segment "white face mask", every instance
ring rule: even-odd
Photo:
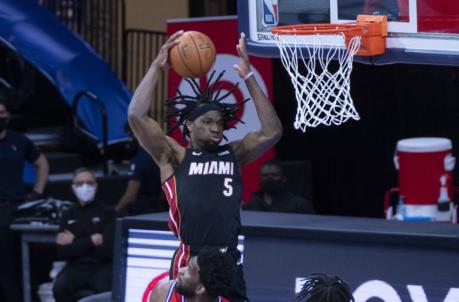
[[[74,192],[78,199],[79,199],[80,203],[85,204],[93,200],[96,192],[96,187],[92,185],[84,184],[80,186],[73,186]]]

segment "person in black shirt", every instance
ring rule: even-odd
[[[0,193],[0,202],[8,201],[12,202],[38,199],[43,193],[47,180],[49,170],[49,166],[45,156],[41,153],[27,137],[19,133],[7,129],[9,121],[10,114],[5,104],[0,100]],[[32,163],[36,169],[37,174],[35,183],[32,191],[28,195],[25,190],[22,179],[25,161]]]
[[[137,151],[131,160],[129,175],[129,180],[125,192],[117,204],[115,208],[118,214],[136,215],[140,214],[165,211],[167,210],[167,205],[164,199],[162,199],[160,172],[158,167],[151,157],[142,147],[138,147]],[[127,134],[132,137],[133,135],[128,124],[124,127]],[[133,141],[135,145],[139,144],[133,136]]]
[[[44,190],[48,176],[49,166],[45,156],[39,152],[32,142],[25,136],[19,133],[12,131],[7,128],[9,122],[10,114],[5,104],[0,100],[0,248],[0,301],[13,302],[20,301],[20,289],[19,274],[20,270],[19,247],[19,241],[16,234],[9,229],[11,223],[13,219],[13,214],[20,202],[27,200],[34,200],[39,198],[42,194]],[[25,161],[32,163],[36,170],[36,180],[32,192],[27,194],[23,182],[23,173]]]
[[[176,277],[180,267],[186,266],[190,257],[195,256],[203,246],[226,247],[236,259],[239,257],[237,249],[238,237],[241,228],[240,209],[242,186],[240,171],[241,166],[254,160],[263,154],[280,139],[282,132],[282,125],[272,105],[260,87],[251,69],[245,44],[245,36],[243,32],[236,47],[240,60],[234,67],[240,78],[244,80],[255,105],[261,126],[259,130],[249,133],[240,140],[219,146],[224,136],[223,132],[231,127],[230,123],[238,120],[236,113],[241,103],[222,102],[233,91],[224,92],[218,85],[223,73],[219,74],[212,83],[215,72],[210,75],[208,82],[202,88],[194,80],[186,79],[193,89],[195,96],[180,94],[166,101],[172,115],[176,116],[177,122],[171,130],[183,125],[183,133],[190,138],[191,147],[186,149],[164,133],[160,125],[148,115],[150,104],[161,69],[167,66],[169,49],[178,44],[177,40],[184,32],[180,31],[171,36],[162,47],[143,79],[137,88],[128,109],[128,120],[138,140],[159,166],[164,189],[170,208],[169,227],[181,241],[171,265],[171,279]],[[237,273],[234,277],[230,301],[242,301],[247,300],[242,272],[242,267],[238,265]]]
[[[86,168],[75,170],[72,188],[78,200],[78,205],[65,212],[60,220],[59,231],[56,238],[58,257],[67,261],[66,265],[56,278],[53,288],[53,294],[56,302],[68,302],[77,301],[75,294],[78,290],[85,289],[91,290],[95,293],[111,291],[113,241],[115,214],[114,210],[96,202],[94,198],[97,188],[96,180],[90,170]]]
[[[253,194],[251,202],[242,207],[245,210],[273,212],[284,212],[297,213],[314,214],[314,209],[311,202],[286,190],[286,185],[287,179],[283,171],[282,165],[277,160],[269,160],[264,162],[260,170],[260,190]]]

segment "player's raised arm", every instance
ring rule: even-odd
[[[261,89],[251,71],[245,43],[245,34],[241,33],[238,45],[236,47],[240,60],[239,64],[234,66],[239,75],[245,82],[256,108],[257,113],[261,124],[261,129],[256,132],[249,132],[242,140],[231,143],[237,158],[240,163],[244,164],[254,160],[260,156],[280,140],[282,133],[282,125],[271,103],[265,94]]]
[[[171,163],[173,159],[173,152],[164,132],[158,123],[148,115],[150,108],[150,104],[158,78],[163,67],[167,66],[169,48],[170,49],[178,43],[177,39],[182,35],[183,31],[178,31],[171,36],[161,48],[157,56],[149,68],[146,74],[135,91],[134,95],[128,108],[128,121],[135,135],[140,143],[160,167]]]

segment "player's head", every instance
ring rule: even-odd
[[[2,133],[6,128],[9,121],[9,117],[10,117],[8,109],[5,102],[1,100],[0,101],[0,133]]]
[[[219,145],[223,138],[224,124],[222,115],[220,111],[216,110],[209,110],[196,118],[192,120],[187,120],[185,124],[186,129],[190,136],[192,143],[193,147],[200,147],[206,150],[212,151],[218,148]]]
[[[81,205],[85,205],[93,201],[97,190],[97,183],[95,178],[91,170],[85,167],[78,169],[74,171],[72,188],[74,193],[78,200]]]
[[[227,296],[231,282],[235,267],[235,259],[225,251],[218,248],[206,247],[201,250],[197,256],[190,258],[187,266],[180,269],[176,284],[176,288],[179,293],[186,297],[203,296],[208,296],[212,298],[219,296]]]
[[[270,193],[284,189],[286,181],[286,178],[283,171],[283,168],[280,162],[275,160],[266,160],[263,164],[260,170],[260,190],[266,193]]]
[[[226,92],[222,94],[223,86],[216,87],[225,72],[221,72],[213,82],[212,81],[216,71],[213,71],[203,90],[194,79],[185,79],[191,87],[195,96],[184,95],[178,89],[178,96],[171,98],[166,101],[168,108],[168,114],[167,118],[176,117],[176,123],[168,130],[171,132],[183,125],[183,136],[189,136],[193,145],[207,149],[215,149],[224,137],[223,131],[235,127],[228,124],[232,121],[240,121],[236,115],[240,105],[249,100],[247,99],[239,103],[227,103],[221,102],[225,99],[237,88],[238,84]]]
[[[297,302],[353,302],[354,299],[350,290],[347,284],[343,280],[336,276],[328,276],[322,273],[314,273],[309,275],[306,279],[301,291],[296,296],[294,301]]]

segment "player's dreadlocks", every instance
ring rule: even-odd
[[[313,273],[307,277],[301,291],[296,296],[294,300],[296,302],[353,302],[354,299],[350,290],[347,284],[340,278],[336,276],[331,277],[326,275],[322,273]]]
[[[237,117],[236,113],[243,104],[249,100],[249,97],[242,102],[233,104],[221,102],[227,97],[238,87],[239,83],[235,84],[231,89],[222,95],[223,86],[217,89],[216,85],[223,76],[225,71],[222,71],[212,83],[215,74],[215,70],[214,70],[208,80],[203,90],[194,79],[185,78],[195,94],[195,96],[187,95],[183,95],[181,91],[177,89],[177,96],[170,98],[166,100],[167,112],[167,117],[168,121],[172,117],[176,117],[176,123],[168,130],[169,134],[180,126],[183,126],[183,138],[190,135],[185,123],[187,121],[192,121],[206,112],[215,110],[221,112],[224,124],[224,130],[236,127],[232,126],[230,127],[228,123],[232,121],[244,122]]]

